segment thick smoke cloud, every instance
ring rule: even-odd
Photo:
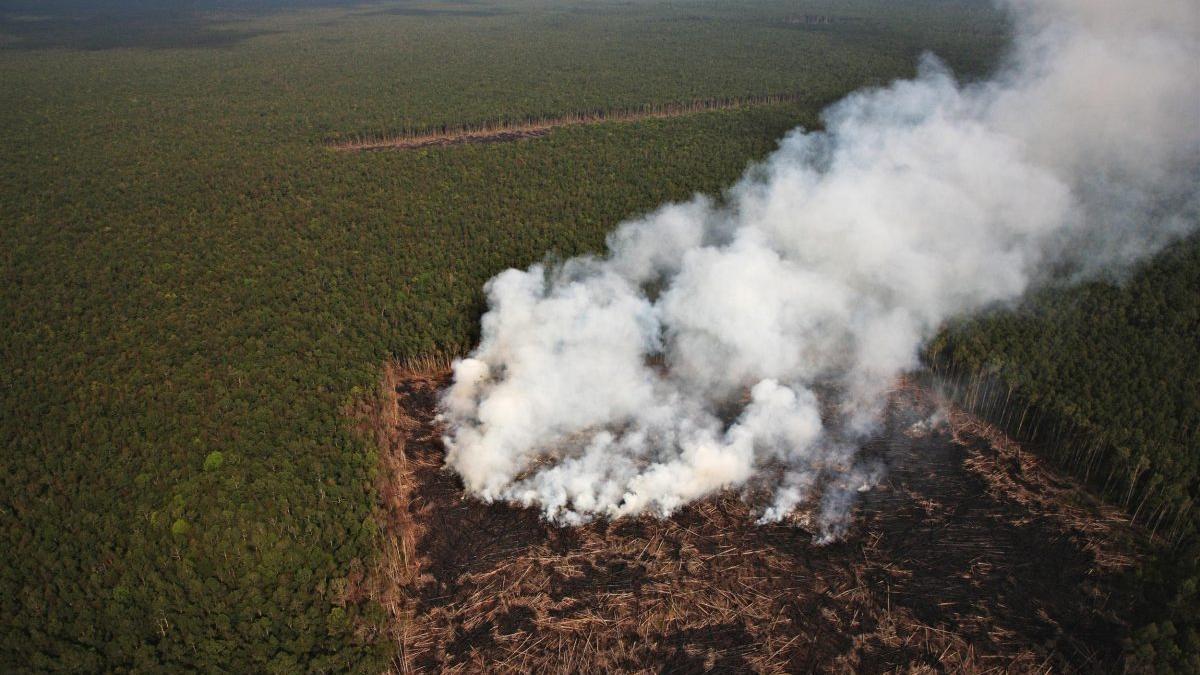
[[[824,537],[837,536],[855,492],[870,487],[876,472],[856,461],[854,448],[878,426],[885,392],[899,373],[917,366],[919,348],[946,319],[1018,297],[1052,265],[1086,275],[1119,268],[1156,250],[1197,222],[1197,183],[1200,148],[1200,11],[1191,0],[1020,0],[1010,3],[1019,31],[1011,58],[990,82],[961,86],[935,58],[925,58],[915,79],[852,95],[825,112],[823,132],[792,131],[766,161],[752,168],[719,205],[701,196],[624,224],[610,237],[607,256],[504,272],[489,281],[481,344],[471,357],[455,363],[454,382],[443,401],[448,463],[474,496],[537,506],[561,524],[641,513],[668,514],[688,502],[731,487],[766,496],[761,517],[773,521],[806,504],[819,514]]]

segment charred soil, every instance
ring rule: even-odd
[[[383,473],[388,551],[376,592],[391,611],[400,648],[396,672],[590,672],[891,672],[1023,672],[1112,670],[1120,661],[1125,609],[1116,581],[1146,547],[1144,537],[1118,511],[1106,506],[977,419],[951,407],[937,424],[922,423],[943,404],[930,391],[906,382],[893,395],[886,431],[863,450],[888,466],[881,484],[864,494],[844,539],[818,546],[802,521],[756,526],[754,512],[734,493],[694,503],[668,519],[645,517],[562,528],[545,523],[537,511],[465,498],[458,477],[445,470],[435,403],[447,376],[389,370],[384,403],[373,412],[379,440],[387,446]]]

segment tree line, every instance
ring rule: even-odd
[[[1200,668],[1200,593],[1197,505],[1200,494],[1200,238],[1196,235],[1177,243],[1124,278],[1092,282],[1079,287],[1050,287],[1037,292],[1016,310],[1001,310],[948,327],[927,349],[927,362],[957,401],[1080,477],[1108,500],[1121,506],[1157,541],[1156,556],[1128,580],[1131,593],[1142,600],[1135,612],[1136,627],[1129,646],[1133,666],[1160,672],[1197,672]]]

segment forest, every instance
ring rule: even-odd
[[[989,3],[972,0],[815,0],[622,2],[510,0],[472,2],[216,0],[177,3],[0,1],[0,284],[0,608],[0,668],[18,672],[381,672],[395,655],[369,587],[379,545],[378,448],[355,430],[345,411],[377,387],[384,361],[460,355],[476,342],[484,281],[504,268],[600,250],[613,225],[667,201],[720,192],[794,126],[816,127],[820,109],[850,91],[912,74],[918,54],[932,50],[966,80],[986,73],[1006,44],[1010,27]],[[1200,244],[1190,239],[1120,282],[1044,291],[1025,305],[952,326],[929,348],[930,365],[967,395],[985,385],[991,402],[1001,387],[1039,420],[1029,439],[1079,438],[1059,459],[1167,540],[1162,555],[1128,581],[1144,599],[1128,650],[1149,667],[1197,668],[1195,503],[1200,370],[1194,347],[1200,319]],[[570,126],[518,142],[356,153],[334,151],[328,144],[411,129],[457,127],[768,94],[787,97],[765,105],[622,123]],[[1012,404],[995,407],[998,424],[1013,426]]]
[[[386,358],[464,352],[474,339],[483,281],[505,267],[597,249],[613,224],[665,201],[719,191],[796,124],[814,125],[821,105],[856,87],[909,74],[919,51],[931,48],[967,71],[985,64],[980,45],[999,49],[1005,35],[994,11],[973,3],[851,2],[838,10],[870,20],[809,30],[786,23],[794,3],[682,3],[642,5],[516,1],[493,4],[190,3],[170,13],[132,2],[123,14],[84,2],[0,4],[0,76],[6,95],[0,110],[0,309],[7,321],[0,343],[0,423],[4,449],[0,480],[0,660],[6,668],[75,671],[380,671],[394,647],[378,634],[382,613],[361,588],[376,551],[375,448],[353,433],[342,410],[375,384]],[[357,154],[336,153],[324,144],[340,136],[711,98],[801,91],[804,100],[639,123],[566,128],[527,142]]]

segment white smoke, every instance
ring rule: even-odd
[[[964,87],[932,57],[924,58],[917,78],[853,95],[824,112],[824,132],[793,131],[718,204],[701,196],[624,224],[610,237],[607,256],[507,271],[489,281],[481,344],[471,357],[458,362],[443,404],[448,464],[478,498],[538,506],[556,523],[643,513],[668,514],[688,502],[731,487],[771,494],[761,516],[777,520],[804,503],[815,505],[826,539],[845,526],[852,494],[873,484],[878,472],[856,462],[854,447],[878,426],[884,394],[898,374],[917,365],[920,346],[947,318],[1018,297],[1052,264],[1070,264],[1083,275],[1120,266],[1154,251],[1197,222],[1197,168],[1200,164],[1200,11],[1192,0],[1014,0],[1018,38],[1006,66],[989,82]]]

